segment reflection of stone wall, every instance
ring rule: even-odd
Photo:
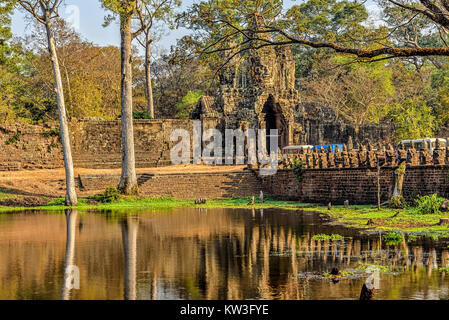
[[[133,283],[137,299],[286,299],[290,300],[339,299],[357,299],[366,276],[332,285],[327,281],[308,280],[310,275],[330,271],[334,266],[341,270],[356,269],[360,264],[402,267],[404,272],[393,275],[383,275],[381,290],[376,291],[376,299],[403,299],[419,296],[435,299],[448,299],[448,292],[442,289],[448,282],[437,269],[449,265],[447,245],[425,238],[391,247],[386,245],[378,235],[360,236],[342,227],[319,223],[319,218],[313,213],[280,212],[276,210],[183,209],[174,211],[136,211],[132,216],[137,236],[134,259],[124,260],[122,241],[127,239],[120,231],[125,222],[119,215],[99,214],[79,215],[76,221],[75,263],[80,269],[80,290],[71,290],[71,298],[75,300],[102,299],[122,299],[125,288],[125,263],[134,263],[136,272]],[[10,215],[0,226],[0,299],[59,299],[63,282],[63,266],[66,244],[66,217],[60,214],[40,215],[18,214]],[[345,236],[344,240],[332,241],[316,241],[313,235],[337,233]]]

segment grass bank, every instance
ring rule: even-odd
[[[379,211],[371,206],[359,206],[350,206],[348,209],[342,206],[333,207],[331,211],[324,207],[312,208],[307,208],[304,210],[313,210],[327,215],[334,219],[334,223],[344,224],[349,227],[363,228],[368,230],[372,230],[390,232],[403,232],[413,234],[417,234],[430,236],[434,238],[449,238],[449,225],[439,225],[440,218],[449,218],[449,213],[435,214],[417,214],[413,208],[399,209],[383,208]]]
[[[292,201],[284,201],[268,198],[262,203],[249,204],[249,198],[239,199],[208,200],[206,204],[195,204],[194,200],[170,198],[171,197],[159,198],[125,197],[109,202],[97,202],[95,197],[79,198],[79,204],[73,208],[81,211],[94,210],[115,210],[119,211],[132,209],[137,210],[170,210],[180,208],[252,208],[256,209],[273,208],[310,211],[330,216],[335,224],[343,224],[349,227],[363,228],[369,230],[402,232],[425,235],[437,238],[441,237],[449,238],[449,226],[439,225],[440,218],[449,218],[449,213],[439,214],[418,214],[410,208],[406,209],[397,209],[383,208],[379,211],[369,205],[354,205],[347,208],[343,206],[333,206],[331,210],[326,207],[317,205]],[[50,200],[46,205],[29,207],[10,207],[0,206],[0,213],[12,213],[25,210],[35,210],[58,211],[67,209],[62,198]],[[0,193],[0,199],[9,198],[13,195]]]
[[[195,204],[193,199],[181,199],[169,197],[155,198],[148,198],[128,196],[109,202],[96,202],[93,197],[79,198],[77,206],[71,207],[64,206],[64,199],[60,198],[49,201],[46,205],[29,207],[19,206],[14,207],[0,206],[0,212],[14,212],[26,210],[36,210],[59,211],[71,208],[82,211],[95,209],[102,210],[142,209],[153,210],[168,210],[180,208],[256,208],[254,209],[267,208],[295,209],[308,204],[299,204],[293,201],[282,201],[268,198],[262,203],[256,203],[253,205],[249,205],[249,198],[245,199],[240,198],[234,199],[212,200],[207,200],[206,204]],[[3,198],[0,192],[0,200]]]

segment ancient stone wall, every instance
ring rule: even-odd
[[[388,201],[392,195],[395,183],[395,171],[402,162],[406,165],[405,179],[403,185],[403,194],[406,199],[411,200],[418,195],[425,195],[436,193],[441,196],[449,197],[449,149],[445,144],[438,142],[432,152],[428,151],[429,146],[423,146],[422,150],[417,150],[413,147],[406,150],[402,145],[395,149],[390,145],[384,146],[360,145],[349,150],[347,146],[333,153],[322,150],[313,152],[309,150],[303,151],[297,154],[284,156],[280,164],[281,169],[274,176],[263,177],[265,191],[274,196],[285,199],[292,199],[307,202],[316,202],[325,203],[329,202],[342,203],[347,199],[355,203],[377,203],[377,169],[379,165],[381,193],[381,201]],[[294,165],[295,161],[302,163],[303,173],[302,181],[298,182],[292,170],[286,170]]]
[[[171,174],[142,174],[138,175],[139,190],[142,195],[152,197],[164,197],[168,196],[178,198],[194,199],[198,198],[217,199],[224,198],[245,197],[253,195],[258,195],[262,189],[261,181],[254,172],[231,172],[229,173],[193,173]],[[107,187],[116,186],[120,179],[120,175],[80,175],[78,178],[79,186],[85,190],[91,190],[102,191]]]
[[[305,171],[302,182],[298,182],[294,173],[290,170],[281,170],[275,175],[263,177],[264,192],[281,199],[324,204],[331,202],[335,204],[342,204],[346,199],[355,204],[377,204],[377,169],[369,168],[335,168],[333,169],[310,169]],[[427,195],[435,193],[443,197],[449,197],[449,165],[441,166],[429,165],[431,166],[422,166],[410,167],[406,169],[403,187],[404,197],[409,201],[415,199],[419,195]],[[380,171],[381,201],[388,201],[393,193],[395,180],[394,167],[382,167]]]
[[[17,124],[0,127],[0,171],[13,171],[23,169],[30,169],[59,168],[63,167],[63,157],[59,135],[59,125],[55,123],[50,125],[37,125]],[[120,121],[90,121],[78,121],[69,123],[72,147],[72,153],[75,167],[94,168],[121,168],[121,125]],[[134,128],[136,167],[150,167],[161,166],[170,164],[170,151],[172,146],[178,142],[170,142],[170,134],[175,129],[184,129],[192,133],[192,121],[188,120],[134,120]]]
[[[363,124],[358,127],[351,123],[339,117],[333,108],[314,103],[300,103],[295,107],[294,114],[295,122],[300,126],[298,132],[294,132],[294,138],[293,145],[307,144],[311,145],[334,144],[340,144],[347,143],[351,138],[354,143],[363,143],[376,142],[391,143],[394,135],[394,129],[392,125],[387,123],[377,124],[371,123]]]
[[[107,121],[100,121],[80,121],[71,123],[70,128],[72,139],[74,163],[76,167],[91,168],[121,168],[121,123],[119,120]],[[170,150],[177,142],[170,142],[170,135],[174,129],[184,129],[191,133],[192,131],[192,121],[188,120],[134,120],[134,131],[135,149],[136,167],[140,168],[145,167],[149,167],[162,166],[170,164]]]
[[[440,126],[439,131],[437,135],[437,137],[444,138],[445,138],[449,137],[449,125],[443,125],[445,126]]]
[[[37,126],[22,124],[15,124],[11,125],[0,125],[0,171],[14,171],[24,169],[58,168],[63,166],[63,157],[59,140],[59,130],[57,125]]]
[[[395,149],[391,144],[386,146],[376,145],[359,145],[355,148],[344,145],[342,151],[337,147],[335,152],[330,152],[329,149],[314,150],[304,149],[297,153],[284,155],[280,163],[280,168],[289,168],[294,164],[295,160],[301,162],[304,169],[351,168],[376,168],[377,166],[384,167],[394,167],[404,162],[408,167],[437,165],[438,166],[449,165],[449,147],[441,142],[437,142],[436,146],[432,152],[428,145],[418,150],[413,146],[406,149],[402,145]]]

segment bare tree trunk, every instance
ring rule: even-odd
[[[66,67],[64,66],[63,65],[64,70],[64,74],[66,79],[67,87],[68,102],[68,110],[72,110],[72,113],[73,111],[73,103],[72,99],[71,88],[68,71]],[[73,117],[73,113],[72,114]]]
[[[377,209],[380,210],[381,208],[381,203],[380,196],[381,194],[380,189],[381,191],[380,184],[380,166],[379,162],[380,160],[381,159],[377,158]]]
[[[63,88],[59,64],[57,56],[55,41],[51,28],[51,24],[48,18],[45,24],[47,34],[48,46],[55,82],[55,89],[60,125],[60,134],[62,145],[66,178],[66,193],[65,202],[67,206],[73,206],[77,204],[77,197],[75,188],[74,171],[69,132],[64,97]]]
[[[132,38],[131,27],[131,15],[122,18],[121,25],[121,108],[122,142],[122,167],[120,183],[119,182],[118,189],[125,194],[134,194],[138,193],[138,189],[135,165],[134,137],[133,128],[132,86],[131,45]]]
[[[153,92],[152,88],[151,69],[151,41],[149,38],[149,32],[146,36],[145,55],[145,65],[146,87],[146,94],[148,110],[150,117],[154,119],[154,111]]]

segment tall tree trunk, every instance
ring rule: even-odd
[[[68,72],[67,67],[66,68],[63,64],[64,73],[66,80],[67,86],[68,104],[68,110],[72,110],[72,117],[73,115],[73,105],[71,89],[70,81]]]
[[[77,204],[77,197],[75,187],[74,172],[70,140],[64,97],[63,88],[59,64],[57,56],[55,41],[51,28],[51,24],[48,17],[45,25],[47,34],[48,46],[53,72],[55,84],[55,90],[58,110],[60,125],[60,134],[64,158],[64,162],[66,179],[66,193],[65,202],[67,206],[73,206]]]
[[[149,38],[149,32],[146,36],[145,57],[145,65],[146,87],[146,94],[148,110],[150,117],[154,119],[154,111],[153,92],[152,88],[151,69],[151,41]]]
[[[380,178],[380,171],[381,173],[380,166],[380,162],[379,164],[380,159],[378,156],[377,161],[377,209],[380,210],[381,208],[381,201],[380,199],[381,195]]]
[[[122,136],[122,167],[120,183],[119,182],[118,189],[125,194],[134,194],[138,193],[138,189],[135,165],[134,135],[133,132],[132,82],[131,47],[132,36],[131,29],[131,15],[123,14],[121,18],[121,97],[121,114]]]

